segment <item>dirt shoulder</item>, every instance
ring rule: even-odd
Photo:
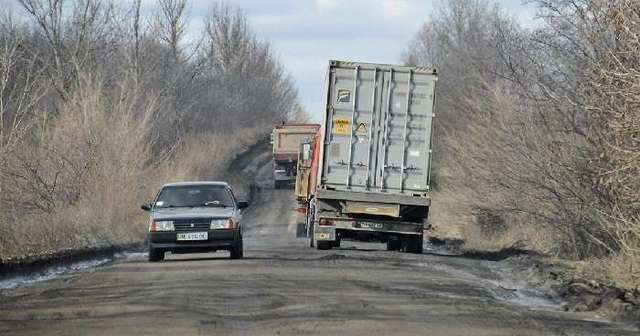
[[[576,269],[584,266],[585,262],[579,262],[545,256],[537,252],[523,249],[518,247],[509,247],[492,251],[485,251],[466,248],[464,240],[432,237],[429,242],[435,247],[461,257],[472,259],[503,262],[509,265],[514,280],[524,282],[535,288],[548,293],[560,302],[564,311],[575,312],[589,312],[598,317],[628,322],[640,326],[640,290],[632,288],[622,288],[609,282],[587,277],[578,277]]]

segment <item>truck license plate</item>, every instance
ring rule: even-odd
[[[377,229],[381,229],[383,228],[383,224],[379,223],[360,223],[360,227],[362,228]]]
[[[178,233],[177,236],[177,240],[179,241],[183,241],[204,240],[208,240],[208,232],[191,232],[189,233]]]
[[[319,240],[330,240],[330,238],[331,238],[329,233],[316,233],[316,239]]]

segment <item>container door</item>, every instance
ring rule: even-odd
[[[378,139],[377,164],[377,170],[375,186],[379,191],[400,194],[420,194],[428,190],[429,169],[431,150],[431,130],[432,126],[435,85],[435,76],[411,72],[396,72],[391,70],[384,73],[382,100],[382,108],[380,116],[380,135]]]
[[[323,171],[324,184],[331,188],[343,190],[351,190],[362,191],[367,190],[374,184],[375,170],[376,123],[379,117],[380,94],[382,86],[382,72],[377,69],[362,69],[358,67],[351,68],[332,68],[330,72],[329,94],[327,108],[325,147]]]

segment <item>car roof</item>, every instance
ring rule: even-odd
[[[184,182],[178,182],[168,183],[163,185],[162,188],[169,187],[190,186],[196,186],[207,185],[220,186],[229,187],[228,183],[220,181],[186,181]]]

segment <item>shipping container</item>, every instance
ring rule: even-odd
[[[437,75],[433,69],[424,68],[332,61],[329,68],[326,112],[324,124],[325,128],[322,152],[322,186],[327,189],[347,191],[426,196],[429,189],[430,177],[432,131],[434,114],[435,90]]]
[[[300,146],[300,158],[309,158],[299,165],[306,173],[296,181],[296,196],[300,204],[299,210],[306,213],[305,224],[311,246],[323,249],[339,246],[342,239],[386,241],[388,250],[402,250],[415,253],[422,252],[424,229],[428,228],[427,220],[431,201],[429,193],[432,150],[432,140],[437,72],[430,68],[336,61],[329,61],[325,95],[326,103],[323,125],[316,138]]]

